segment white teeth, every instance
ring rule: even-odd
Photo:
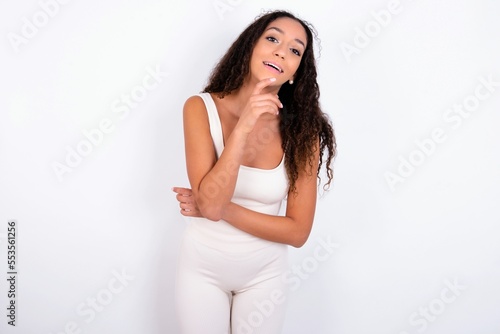
[[[270,66],[274,68],[280,72],[282,73],[283,72],[282,69],[275,65],[271,63],[265,62],[264,63],[264,64]]]

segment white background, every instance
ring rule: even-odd
[[[179,333],[172,300],[176,259],[184,222],[170,187],[188,185],[184,165],[181,112],[185,99],[201,90],[211,69],[233,40],[263,10],[286,8],[316,26],[322,44],[318,65],[322,107],[333,120],[338,142],[334,186],[319,200],[314,228],[305,247],[290,250],[290,263],[305,268],[298,288],[291,295],[284,333],[392,334],[415,333],[491,334],[500,332],[500,219],[499,126],[500,86],[496,86],[467,117],[451,122],[443,118],[450,107],[471,102],[481,77],[500,82],[500,3],[490,0],[401,0],[397,11],[382,27],[373,16],[388,7],[391,1],[210,1],[114,1],[69,1],[47,16],[38,1],[2,1],[0,8],[1,35],[0,52],[0,272],[0,332],[5,333],[108,333],[137,334]],[[9,218],[18,221],[18,271],[16,328],[7,325],[6,236]],[[68,152],[87,140],[82,131],[96,129],[105,118],[113,129],[104,134],[71,171],[58,178],[53,163],[66,164]],[[148,74],[148,70],[161,70],[160,82],[126,115],[113,111],[123,94],[131,94]],[[397,174],[402,160],[411,159],[419,164],[391,188],[385,174]],[[329,238],[339,245],[326,261],[316,262],[313,251]],[[440,128],[443,141],[429,146],[426,156],[414,141],[426,142]],[[12,42],[14,34],[22,38],[23,31],[31,36],[18,45]],[[349,56],[341,50],[348,44],[358,50]],[[364,29],[371,29],[369,41],[359,36]],[[40,26],[35,30],[26,28],[27,20]],[[126,277],[124,283],[115,279],[119,272]],[[454,292],[448,288],[449,283],[460,285]]]

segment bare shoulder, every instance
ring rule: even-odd
[[[187,99],[184,104],[184,113],[193,113],[197,114],[204,113],[206,114],[206,108],[203,99],[198,95],[194,95],[187,98]]]
[[[202,98],[198,95],[195,95],[188,97],[184,104],[183,111],[183,117],[185,126],[190,124],[195,127],[199,127],[205,124],[209,125],[208,124],[208,116],[206,107],[204,102]]]

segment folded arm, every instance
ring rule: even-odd
[[[310,166],[308,171],[304,170],[300,172],[296,184],[296,193],[289,192],[288,196],[285,216],[270,215],[257,212],[243,207],[232,202],[228,202],[224,207],[221,218],[230,224],[239,229],[260,238],[271,241],[290,245],[296,247],[301,247],[308,239],[314,219],[317,196],[317,184],[316,169]],[[196,200],[189,188],[174,187],[173,191],[177,193],[177,199],[180,204],[182,214],[186,216],[202,217],[203,213],[198,208]],[[312,166],[317,166],[319,162],[319,145],[313,162]]]

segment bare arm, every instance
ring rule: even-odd
[[[280,216],[264,214],[250,210],[231,202],[226,205],[222,218],[229,223],[237,228],[260,238],[271,241],[281,243],[288,244],[295,247],[301,247],[308,239],[312,226],[314,218],[317,196],[317,185],[316,170],[312,167],[307,171],[301,171],[296,182],[296,194],[289,193],[287,201],[287,208],[285,216]],[[181,213],[186,216],[202,216],[197,207],[195,198],[191,195],[191,191],[186,188],[174,187],[173,191],[177,193],[177,199],[180,203]],[[313,166],[317,166],[319,162],[319,146],[317,146],[316,154],[313,162]]]

